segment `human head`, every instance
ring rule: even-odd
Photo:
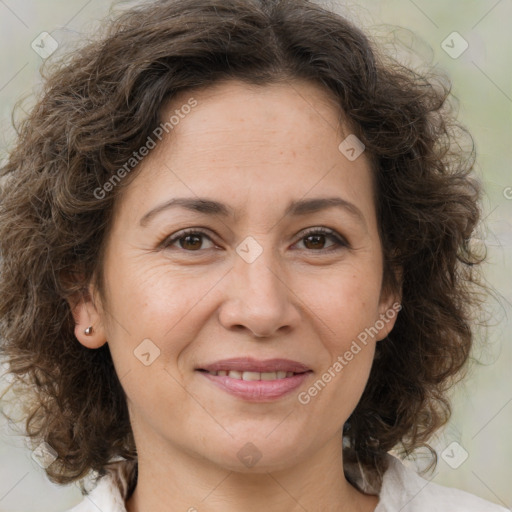
[[[94,352],[81,347],[74,337],[74,321],[68,301],[93,281],[105,297],[102,263],[116,202],[137,174],[137,168],[104,195],[96,193],[148,140],[162,120],[162,104],[180,92],[211,86],[222,79],[233,78],[258,86],[281,83],[292,78],[312,81],[335,98],[352,132],[365,144],[365,154],[372,166],[376,198],[376,212],[383,253],[383,288],[401,292],[403,308],[392,332],[377,348],[377,356],[363,397],[349,420],[346,436],[363,464],[374,468],[387,450],[402,442],[410,449],[424,442],[446,419],[447,411],[442,392],[449,378],[456,375],[466,361],[471,339],[466,307],[471,301],[465,285],[472,280],[467,243],[478,219],[477,189],[468,178],[472,160],[448,151],[453,138],[449,118],[443,110],[448,91],[378,55],[364,35],[345,20],[308,2],[213,2],[188,1],[156,3],[130,11],[113,24],[106,44],[92,43],[49,80],[43,97],[22,127],[18,144],[3,172],[11,178],[4,191],[1,223],[3,268],[1,290],[5,298],[0,310],[12,368],[55,384],[52,389],[39,384],[34,390],[41,402],[50,395],[56,398],[54,415],[40,412],[54,423],[50,434],[47,420],[41,432],[50,445],[57,447],[64,470],[61,482],[81,476],[88,468],[101,469],[114,454],[134,458],[134,447],[123,393],[106,345]],[[71,422],[82,427],[86,442],[66,437]],[[31,432],[38,434],[35,421]]]

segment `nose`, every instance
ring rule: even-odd
[[[252,264],[237,256],[231,274],[224,284],[226,292],[225,299],[220,307],[219,319],[224,328],[238,331],[247,330],[255,337],[268,337],[289,331],[297,325],[300,319],[299,300],[287,278],[271,255],[267,256],[268,251],[264,251]]]

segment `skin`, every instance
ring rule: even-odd
[[[163,112],[164,119],[193,96],[199,103],[141,163],[138,173],[118,201],[103,263],[108,294],[102,299],[91,285],[89,298],[74,306],[77,339],[92,350],[108,342],[126,396],[139,457],[138,485],[127,503],[128,512],[205,510],[212,511],[374,511],[379,497],[362,494],[344,478],[342,461],[341,429],[359,401],[368,379],[376,344],[392,330],[394,318],[305,406],[297,398],[298,392],[308,389],[367,327],[372,326],[400,297],[382,291],[382,251],[378,232],[369,161],[364,154],[350,162],[337,148],[350,131],[328,93],[314,84],[301,81],[258,87],[231,81],[175,97]],[[305,363],[312,371],[301,388],[277,400],[261,403],[249,402],[224,392],[195,370],[200,365],[235,356],[251,356],[258,359],[287,358]],[[163,210],[141,227],[141,218],[154,207],[175,197],[206,197],[226,204],[236,211],[235,217],[222,217],[176,208]],[[359,208],[362,219],[339,207],[293,217],[283,216],[291,200],[338,196]],[[263,252],[250,264],[235,251],[248,235],[255,239]],[[160,355],[147,367],[133,353],[145,338],[159,348]],[[163,246],[159,243],[186,228],[204,228],[206,235]],[[250,469],[236,455],[250,441],[262,458]],[[332,236],[306,237],[306,228],[330,227],[349,244],[338,245]],[[91,337],[82,333],[90,324],[95,328]]]

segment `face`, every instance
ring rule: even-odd
[[[394,323],[393,305],[398,297],[381,293],[383,265],[369,163],[364,153],[354,160],[340,151],[339,145],[351,132],[340,120],[340,112],[324,90],[305,82],[256,88],[234,81],[179,96],[162,113],[166,120],[178,109],[181,114],[167,137],[141,162],[138,173],[118,202],[106,249],[104,271],[107,293],[103,302],[91,287],[95,302],[81,303],[75,310],[77,339],[92,349],[108,342],[118,376],[125,391],[139,454],[183,454],[240,472],[248,469],[248,458],[261,457],[253,471],[275,470],[307,459],[341,437],[342,427],[359,401],[369,375],[376,343],[387,335]],[[83,329],[93,324],[93,336],[83,336]]]

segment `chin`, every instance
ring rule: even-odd
[[[216,451],[210,452],[207,456],[211,461],[227,470],[242,473],[264,473],[283,470],[297,463],[306,449],[303,435],[293,435],[288,431],[278,435],[279,426],[274,425],[259,432],[254,430],[250,434],[246,432],[233,433],[233,438],[219,442],[212,441],[211,446]]]

